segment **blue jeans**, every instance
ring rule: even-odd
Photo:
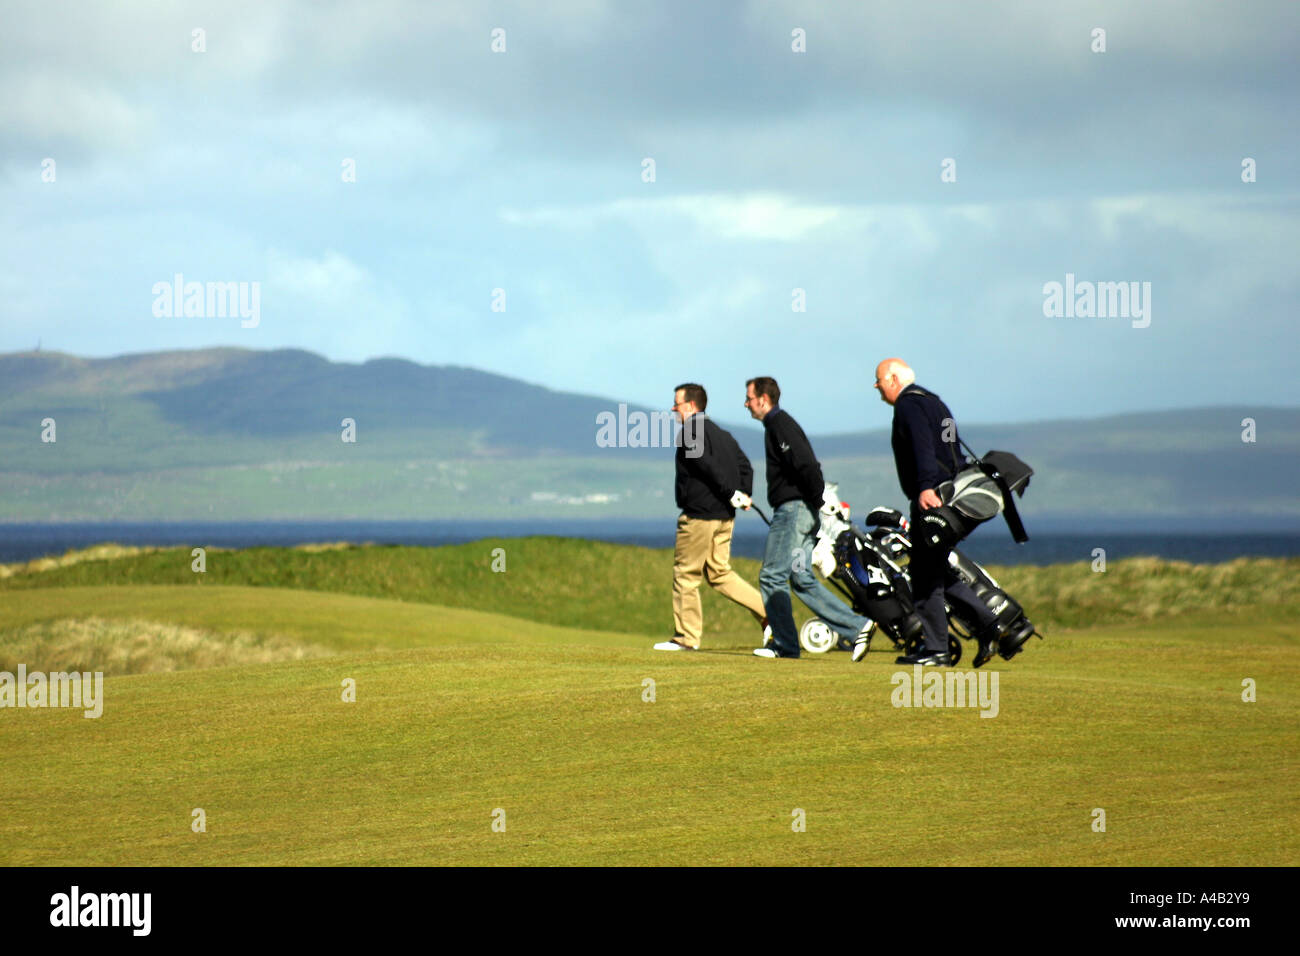
[[[759,589],[773,634],[773,645],[783,654],[798,656],[800,649],[788,584],[793,583],[795,593],[813,612],[840,635],[852,638],[868,623],[868,619],[855,613],[816,577],[810,560],[819,525],[817,517],[801,499],[780,504],[774,511],[766,542],[763,563],[759,575]]]

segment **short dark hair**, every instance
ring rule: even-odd
[[[767,376],[760,376],[747,380],[746,386],[753,386],[756,398],[766,395],[774,406],[778,404],[780,395],[780,389],[775,379]]]
[[[707,404],[707,393],[703,386],[695,383],[685,383],[677,386],[674,390],[674,396],[677,391],[682,391],[684,394],[684,401],[695,404],[698,410],[702,412],[706,410]]]

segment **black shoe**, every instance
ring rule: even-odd
[[[978,668],[989,661],[997,654],[999,647],[996,625],[988,628],[978,636],[978,651],[972,663],[973,668]]]
[[[928,666],[951,666],[950,656],[946,652],[931,651],[923,647],[914,653],[898,657],[895,663],[902,664]]]

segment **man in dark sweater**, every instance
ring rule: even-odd
[[[772,644],[754,650],[756,657],[800,657],[800,647],[788,585],[813,612],[839,634],[854,641],[872,626],[873,622],[851,610],[815,577],[811,558],[824,502],[824,482],[821,469],[805,434],[794,418],[778,406],[780,391],[774,378],[759,377],[747,381],[746,406],[754,418],[763,422],[765,433],[767,496],[773,512],[759,579],[760,591],[772,629]]]
[[[898,657],[897,663],[949,666],[948,622],[944,596],[969,606],[981,625],[974,635],[980,643],[974,666],[980,666],[996,653],[996,618],[979,597],[951,571],[948,560],[951,547],[927,547],[915,529],[920,529],[921,512],[944,504],[936,490],[966,464],[954,418],[945,403],[937,395],[915,385],[915,373],[900,359],[890,358],[877,365],[875,386],[884,402],[894,408],[891,443],[900,485],[911,505],[912,543],[910,570],[913,598],[925,631],[925,645],[914,654]]]
[[[737,502],[748,505],[752,491],[753,467],[732,436],[704,415],[708,395],[702,386],[689,382],[675,389],[673,410],[683,425],[676,453],[675,501],[682,512],[678,518],[675,550],[673,594],[674,638],[654,645],[657,650],[675,651],[699,649],[704,625],[699,588],[703,580],[725,596],[748,609],[762,628],[767,624],[763,604],[757,590],[730,567],[730,550]]]

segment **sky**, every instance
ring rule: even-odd
[[[884,428],[889,416],[871,389],[878,360],[898,355],[967,422],[1023,421],[1229,404],[1300,405],[1297,365],[1300,2],[1077,2],[549,2],[75,2],[0,0],[0,353],[40,347],[89,357],[214,346],[306,349],[345,363],[384,357],[479,368],[560,390],[665,408],[677,383],[704,383],[715,418],[740,423],[746,378],[774,375],[786,406],[810,433]],[[187,281],[259,283],[259,320],[249,328],[237,317],[155,315],[155,287],[179,274]],[[1147,314],[1045,315],[1045,285],[1136,282]]]

